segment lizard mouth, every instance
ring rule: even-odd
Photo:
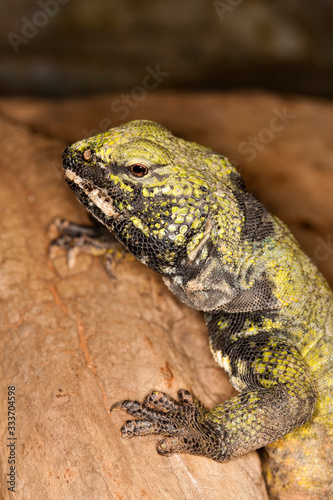
[[[107,218],[115,219],[119,217],[119,212],[115,209],[112,198],[111,199],[107,191],[107,190],[99,187],[90,180],[84,179],[70,169],[70,168],[66,168],[64,172],[66,180],[69,184],[73,183],[79,190],[78,196],[80,200],[88,210],[92,211],[89,206],[90,204],[88,200],[88,202],[83,200],[82,194],[84,194],[93,205],[93,207],[97,207]],[[73,190],[77,193],[77,188]],[[93,214],[96,216],[98,215],[95,213]]]

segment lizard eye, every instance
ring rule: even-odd
[[[145,176],[148,172],[148,168],[144,165],[137,163],[130,166],[130,171],[133,175],[137,177],[141,177]]]

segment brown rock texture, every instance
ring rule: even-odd
[[[87,222],[87,217],[63,181],[61,173],[61,153],[66,144],[129,119],[148,118],[161,122],[177,134],[204,144],[228,155],[240,168],[249,188],[289,225],[309,255],[317,262],[328,279],[333,283],[333,266],[331,238],[333,227],[333,148],[330,137],[333,126],[333,107],[330,103],[260,94],[186,94],[154,93],[131,109],[125,118],[110,110],[110,103],[122,97],[115,94],[88,99],[55,102],[26,99],[0,100],[1,252],[0,278],[1,308],[0,362],[1,420],[1,476],[8,474],[11,437],[8,432],[8,387],[15,386],[15,455],[16,493],[9,492],[6,480],[1,481],[1,498],[30,499],[156,499],[267,499],[257,454],[253,453],[225,464],[218,464],[204,458],[181,455],[161,458],[155,451],[156,437],[122,440],[119,430],[126,417],[122,412],[107,413],[111,404],[123,398],[141,399],[152,389],[164,390],[174,396],[181,387],[190,389],[209,407],[234,393],[225,374],[215,364],[209,352],[206,330],[201,314],[189,309],[172,296],[155,273],[128,257],[116,266],[116,279],[109,279],[101,260],[80,254],[74,269],[68,269],[65,253],[61,253],[51,260],[48,255],[49,225],[55,217],[66,217],[76,222]]]

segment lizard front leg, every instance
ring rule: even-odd
[[[107,229],[95,219],[91,216],[92,225],[80,225],[63,218],[58,218],[54,220],[50,227],[50,233],[56,233],[57,235],[51,242],[49,248],[50,257],[53,257],[59,248],[67,251],[68,263],[68,268],[73,268],[75,265],[77,254],[84,253],[95,256],[99,256],[104,258],[106,267],[110,277],[114,277],[113,268],[113,264],[124,258],[127,253],[125,249]]]
[[[112,405],[126,411],[137,419],[126,422],[122,429],[123,437],[151,434],[158,434],[166,437],[158,445],[159,454],[167,454],[181,452],[207,456],[221,462],[259,448],[273,442],[307,421],[311,416],[314,410],[316,399],[315,389],[307,367],[296,349],[283,339],[283,332],[262,332],[247,336],[245,330],[241,335],[230,337],[223,331],[226,316],[216,313],[207,317],[208,326],[214,358],[228,371],[232,382],[242,393],[208,411],[192,394],[184,390],[179,392],[179,402],[162,393],[153,392],[147,396],[142,404],[136,401],[126,401]]]

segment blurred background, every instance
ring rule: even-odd
[[[144,0],[18,0],[1,0],[0,91],[2,95],[27,95],[51,97],[76,96],[138,87],[138,100],[143,87],[147,90],[162,89],[219,90],[255,89],[333,98],[333,0],[323,0],[170,0],[166,1]]]

